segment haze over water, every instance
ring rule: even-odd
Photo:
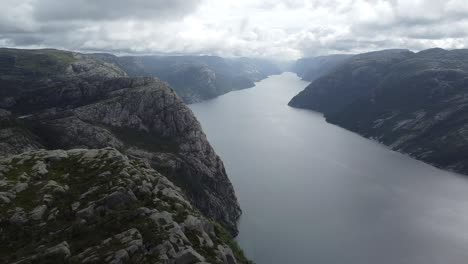
[[[224,162],[229,176],[233,183],[243,211],[238,240],[248,256],[258,264],[293,263],[368,264],[466,264],[468,260],[468,178],[440,170],[390,150],[379,144],[326,122],[320,113],[287,107],[288,101],[308,84],[291,73],[283,73],[258,82],[254,88],[229,93],[215,99],[190,106],[201,123],[211,143]]]

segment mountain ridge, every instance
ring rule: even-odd
[[[129,75],[134,77],[145,76],[157,77],[169,83],[186,103],[193,103],[213,98],[231,91],[253,87],[254,83],[271,75],[281,73],[280,69],[274,64],[266,60],[245,58],[223,58],[215,56],[124,56],[117,58],[118,63]]]
[[[126,76],[131,77],[155,77],[167,82],[186,103],[194,103],[213,98],[231,91],[253,87],[254,83],[274,74],[278,74],[282,72],[276,64],[266,59],[258,59],[241,57],[237,58],[224,58],[217,56],[202,55],[198,56],[193,55],[165,56],[160,55],[124,56],[118,56],[108,53],[83,53],[53,49],[37,49],[27,50],[7,48],[0,48],[0,69],[6,76],[8,68],[14,70],[13,63],[24,61],[34,62],[23,68],[20,77],[26,76],[42,78],[48,75],[56,77],[57,73],[79,76],[89,75],[89,68],[95,71],[105,71],[98,74],[102,75],[106,74],[110,77]],[[50,73],[41,72],[41,67],[46,70],[52,69],[56,72]]]
[[[468,152],[468,142],[465,135],[466,95],[466,85],[468,78],[468,50],[458,50],[428,49],[417,53],[401,50],[380,51],[362,54],[353,57],[330,73],[314,81],[303,91],[290,101],[290,106],[315,110],[324,113],[326,120],[366,137],[372,138],[396,150],[441,168],[468,175],[468,163],[465,158]]]

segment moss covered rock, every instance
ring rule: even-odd
[[[44,150],[30,151],[0,159],[0,263],[195,263],[199,262],[222,263],[242,263],[247,261],[226,230],[203,216],[186,198],[182,191],[164,176],[153,169],[144,161],[129,158],[113,148],[100,149]]]

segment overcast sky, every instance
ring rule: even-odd
[[[115,53],[175,53],[208,54],[227,56],[271,57],[279,59],[295,59],[300,57],[339,53],[354,53],[389,48],[407,48],[415,51],[431,47],[464,48],[468,47],[468,0],[232,0],[35,0],[0,0],[0,46],[33,48],[50,47],[82,51],[105,51]]]

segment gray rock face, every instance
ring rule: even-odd
[[[46,262],[53,263],[66,263],[70,256],[70,252],[69,245],[65,240],[63,242],[49,248],[45,248],[42,246],[38,247],[38,251],[41,253],[36,254],[23,258],[19,261],[15,262],[15,264],[26,263]]]
[[[236,258],[235,258],[231,248],[227,247],[224,247],[220,245],[218,246],[220,257],[224,263],[231,264],[237,264]]]
[[[210,263],[248,263],[243,255],[233,255],[230,245],[234,245],[234,241],[227,237],[224,229],[206,218],[188,200],[181,189],[177,187],[166,178],[143,161],[131,159],[111,147],[103,149],[78,149],[50,151],[44,150],[31,151],[16,155],[0,158],[0,163],[6,184],[0,185],[0,190],[9,199],[9,203],[0,203],[0,243],[2,247],[0,254],[0,263],[166,263],[170,264],[203,262]],[[26,179],[21,177],[24,171],[31,173],[37,164],[44,164],[46,172],[39,177],[31,177],[27,179],[30,186],[14,195],[14,189]],[[147,186],[151,191],[147,193],[141,191],[141,186]],[[47,205],[43,202],[47,196]],[[66,193],[56,190],[64,189]]]
[[[179,253],[176,257],[175,263],[178,264],[192,264],[205,261],[205,258],[192,249],[190,249],[190,248],[180,252]]]
[[[123,77],[127,76],[126,72],[116,65],[115,64],[106,62],[102,60],[98,60],[94,59],[91,55],[87,55],[78,53],[73,53],[74,61],[67,67],[66,72],[67,75],[74,76],[86,77],[93,76],[98,76],[111,78],[116,77]]]
[[[33,220],[38,221],[42,219],[47,209],[47,206],[45,205],[39,205],[32,210],[30,214],[30,218]]]
[[[204,134],[198,121],[193,117],[193,113],[179,100],[177,96],[163,84],[158,82],[152,82],[147,85],[119,94],[111,100],[83,106],[75,109],[74,113],[79,119],[88,123],[100,123],[112,128],[125,128],[130,129],[135,128],[159,136],[163,139],[173,140],[178,149],[170,162],[164,162],[159,158],[160,152],[149,151],[143,152],[132,149],[127,153],[148,159],[156,167],[164,167],[174,173],[176,182],[180,182],[187,189],[189,194],[196,206],[209,215],[233,228],[240,212],[236,203],[233,189],[227,178],[222,162],[210,146]],[[213,195],[207,195],[205,190],[209,190]],[[224,212],[228,212],[228,218],[223,216]]]
[[[112,210],[123,209],[129,207],[131,207],[137,200],[137,199],[133,193],[134,192],[129,192],[115,191],[105,198],[104,203],[104,204],[108,209]]]
[[[23,134],[15,133],[0,143],[8,146],[3,154],[19,153],[26,150],[43,148],[56,149],[67,149],[79,147],[92,148],[114,147],[136,158],[148,160],[153,167],[162,171],[182,187],[193,204],[209,217],[214,218],[230,230],[235,235],[237,231],[236,222],[241,213],[233,188],[227,176],[222,162],[208,142],[198,122],[191,111],[166,84],[154,78],[73,78],[42,81],[35,82],[35,90],[16,95],[16,103],[10,108],[14,113],[8,117],[11,122],[5,122],[0,128],[0,138],[2,130],[22,129]],[[21,111],[21,118],[14,114]]]
[[[32,134],[20,124],[16,118],[12,116],[11,112],[0,108],[0,155],[17,154],[26,151],[41,148],[43,147],[38,138]]]

